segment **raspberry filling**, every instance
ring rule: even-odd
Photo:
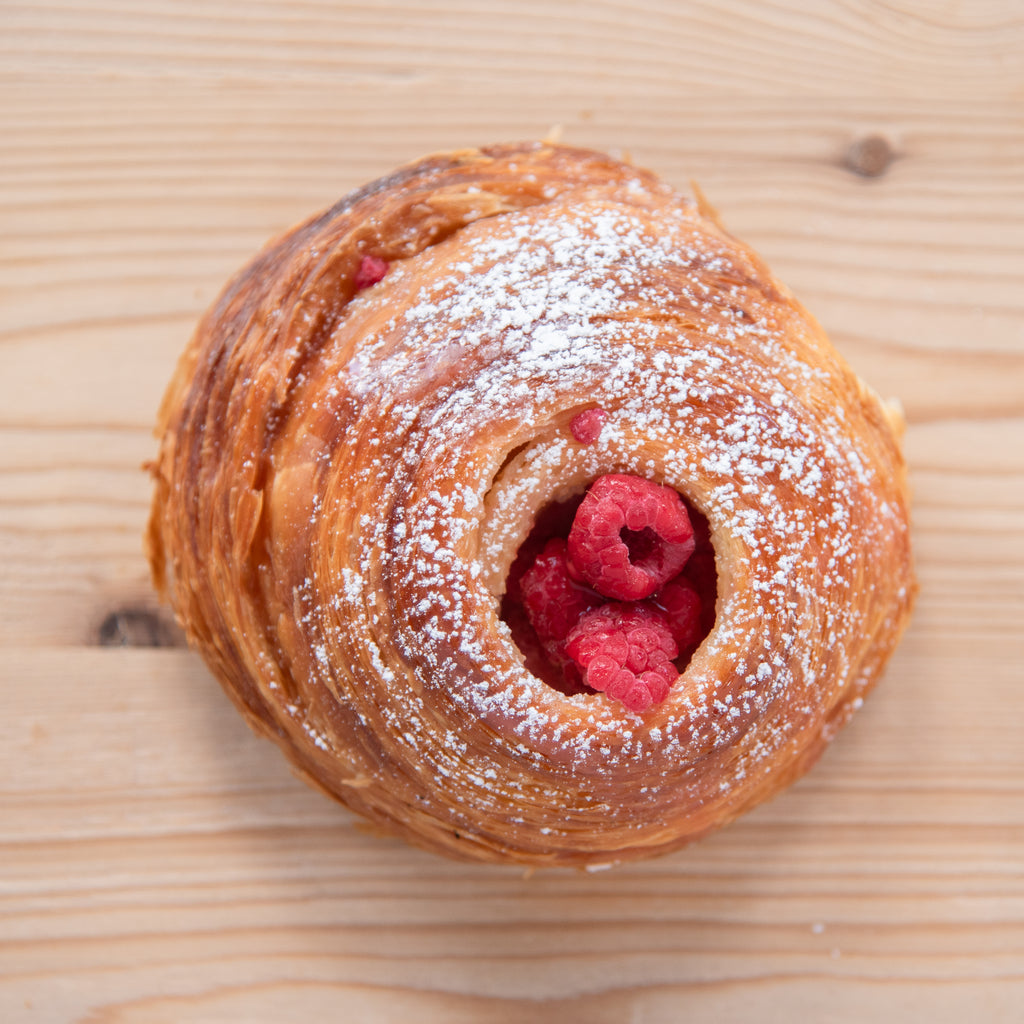
[[[581,498],[547,507],[519,551],[508,578],[501,613],[523,655],[528,669],[550,686],[567,694],[601,692],[634,712],[642,712],[665,699],[673,683],[714,623],[717,580],[707,521],[670,488],[633,476],[611,473],[596,479]]]
[[[686,507],[678,493],[669,488],[638,477],[610,474],[597,479],[587,492],[578,510],[568,537],[568,551],[572,569],[583,580],[604,596],[625,600],[643,600],[679,573],[695,549],[694,533]]]
[[[566,641],[570,633],[584,615],[600,603],[598,595],[574,582],[569,571],[566,540],[554,536],[549,540],[522,577],[520,584],[521,600],[527,616],[547,657],[556,667],[563,668],[571,660],[566,650]]]
[[[566,652],[584,672],[584,681],[590,687],[618,700],[631,711],[642,711],[664,699],[678,673],[673,661],[678,652],[666,615],[656,608],[643,604],[611,602],[583,614],[568,636],[565,645]]]
[[[354,285],[357,292],[378,283],[388,273],[389,263],[378,257],[368,255],[362,257],[354,279]]]

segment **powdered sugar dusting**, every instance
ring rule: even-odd
[[[600,814],[617,778],[644,776],[625,814],[634,829],[666,808],[666,793],[708,799],[698,762],[743,740],[720,788],[737,791],[841,697],[868,611],[850,599],[869,561],[905,529],[899,508],[871,497],[881,489],[871,454],[860,450],[841,404],[828,408],[831,375],[781,336],[809,329],[782,300],[765,301],[770,284],[749,258],[679,203],[662,206],[656,219],[616,198],[569,204],[558,201],[473,224],[406,263],[394,262],[385,280],[353,301],[349,316],[368,326],[315,401],[343,411],[347,426],[340,443],[321,455],[331,484],[317,513],[352,555],[344,565],[323,551],[298,597],[316,616],[312,627],[325,651],[309,668],[371,730],[383,728],[437,795],[455,773],[465,783],[464,808],[498,815],[511,799],[531,806]],[[557,495],[611,470],[657,479],[682,491],[709,518],[719,559],[720,594],[716,627],[662,706],[637,716],[599,694],[565,697],[527,673],[497,610],[501,574],[537,510]],[[569,414],[586,404],[608,412],[592,443],[574,442]],[[335,329],[339,352],[353,327],[343,319]],[[634,181],[629,192],[654,203]],[[559,831],[548,814],[543,835]]]

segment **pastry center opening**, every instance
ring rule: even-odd
[[[633,475],[609,474],[595,479],[582,496],[544,508],[511,567],[500,612],[530,671],[548,685],[568,695],[600,691],[632,711],[640,712],[663,700],[714,624],[717,576],[707,519],[673,489]]]

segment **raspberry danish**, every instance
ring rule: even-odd
[[[253,727],[279,744],[304,778],[356,811],[423,847],[468,860],[593,867],[667,852],[703,835],[776,793],[807,770],[877,680],[907,621],[914,594],[900,416],[855,377],[815,323],[751,250],[652,174],[597,153],[529,143],[436,155],[367,186],[271,244],[224,289],[183,354],[162,406],[148,547],[154,577],[190,639]]]

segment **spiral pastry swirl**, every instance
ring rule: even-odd
[[[594,866],[664,853],[705,834],[774,794],[808,769],[878,677],[906,622],[914,593],[899,416],[856,379],[816,324],[752,251],[652,174],[596,153],[542,143],[439,154],[376,182],[269,245],[227,288],[204,318],[180,362],[161,409],[149,549],[153,573],[190,639],[253,727],[279,744],[303,777],[352,809],[425,848],[474,860]],[[597,691],[564,692],[530,672],[501,607],[513,563],[545,508],[578,497],[608,473],[640,478],[673,488],[708,523],[717,578],[713,626],[662,700],[639,712]],[[572,427],[587,410],[601,411],[600,429],[580,441]]]

